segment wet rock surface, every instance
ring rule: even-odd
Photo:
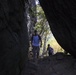
[[[23,70],[22,75],[27,75],[25,74],[30,75],[76,75],[76,59],[74,58],[70,55],[66,55],[58,53],[52,56],[43,58],[44,59],[39,59],[39,60],[36,64],[36,62],[29,61],[28,66],[27,64],[27,69],[25,70],[24,68],[24,72]],[[60,55],[61,57],[62,58],[59,57]]]

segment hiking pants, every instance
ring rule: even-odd
[[[34,60],[38,58],[39,56],[40,47],[38,46],[33,46],[32,53],[33,51],[33,58]]]

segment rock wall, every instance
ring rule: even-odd
[[[25,3],[27,3],[27,9],[26,7],[27,11],[26,10],[27,18],[27,23],[29,35],[33,32],[34,28],[35,25],[37,21],[36,12],[36,4],[35,0],[27,0],[29,1]]]
[[[49,1],[45,0],[39,0],[42,7],[44,11],[48,21],[50,25],[52,31],[56,39],[61,46],[67,51],[75,57],[76,57],[76,53],[75,55],[76,51],[76,0],[47,0]]]
[[[24,0],[0,0],[0,75],[21,75],[21,70],[23,69],[24,65],[27,60],[28,46],[28,36],[26,20],[27,19],[25,15],[24,17],[26,11],[25,6],[26,6],[24,2]],[[26,3],[26,0],[25,1]]]

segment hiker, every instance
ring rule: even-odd
[[[40,57],[39,56],[40,46],[42,46],[42,41],[40,36],[37,32],[37,30],[35,30],[34,33],[31,38],[31,42],[33,55],[33,59],[36,60],[36,58]]]
[[[50,45],[49,43],[47,49],[49,56],[52,55],[53,55],[53,49]]]

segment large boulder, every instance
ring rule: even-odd
[[[27,11],[23,8],[25,7],[24,0],[0,0],[0,75],[20,75],[21,71],[22,70],[27,59],[28,47],[28,34],[27,30],[26,17],[23,16],[27,14],[23,14]]]
[[[48,21],[50,25],[50,27],[56,39],[61,46],[67,51],[75,57],[76,57],[76,0],[39,0],[42,7],[44,11]]]

